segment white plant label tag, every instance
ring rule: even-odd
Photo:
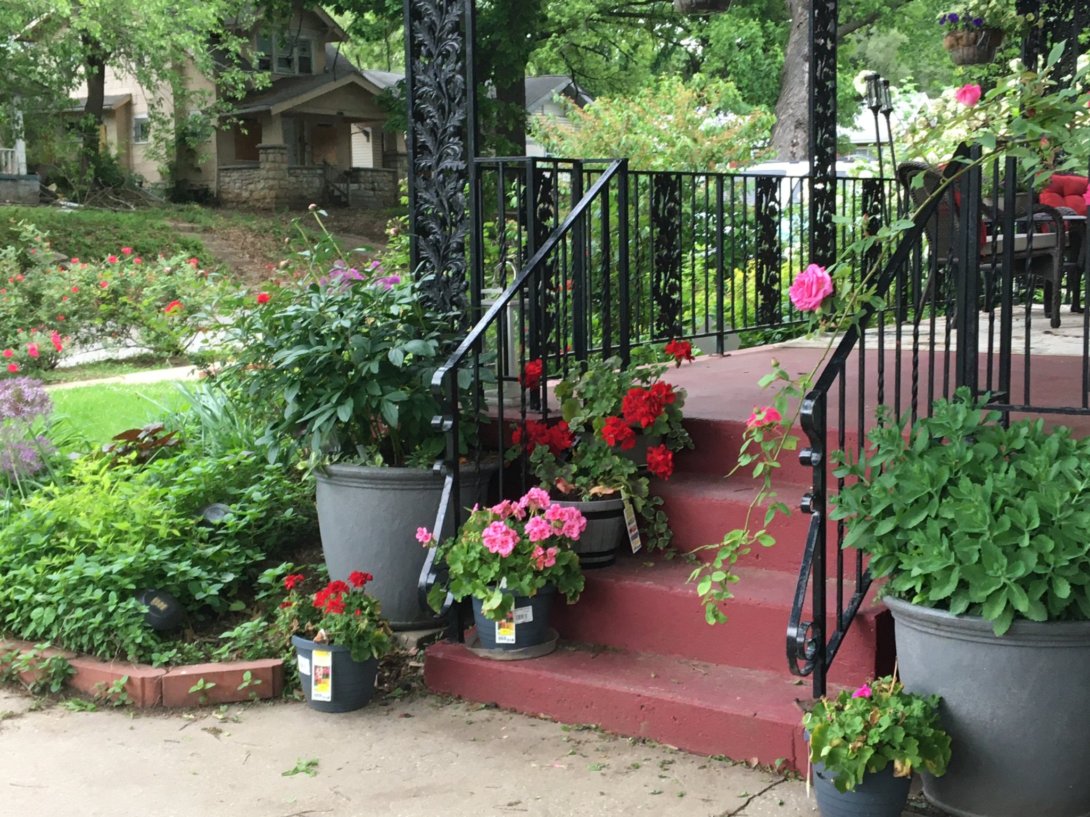
[[[642,549],[642,541],[640,535],[637,518],[631,502],[626,499],[624,502],[624,518],[632,552],[636,553]]]
[[[512,645],[516,643],[516,622],[513,615],[509,614],[505,620],[495,622],[495,642],[498,644],[510,644]]]
[[[516,624],[533,623],[533,608],[528,606],[527,607],[517,608],[514,611],[514,621]]]
[[[332,670],[332,652],[324,650],[313,650],[312,655],[311,700],[316,701],[330,702],[332,698],[332,687],[333,683]]]
[[[298,671],[300,675],[304,675],[308,676],[311,675],[311,664],[309,659],[302,655],[297,655],[297,661]]]

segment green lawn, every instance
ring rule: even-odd
[[[65,419],[66,430],[98,447],[115,435],[126,429],[143,426],[162,418],[165,414],[183,407],[187,403],[174,381],[146,384],[106,384],[50,390],[50,395],[54,403],[56,419]]]

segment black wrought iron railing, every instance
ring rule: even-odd
[[[981,162],[978,154],[962,150],[943,171],[910,162],[898,168],[909,200],[914,202],[911,227],[897,237],[895,249],[877,266],[873,284],[876,300],[862,308],[858,321],[843,332],[801,405],[801,425],[809,443],[799,458],[813,470],[812,487],[801,503],[810,520],[794,602],[787,629],[787,658],[792,673],[812,676],[814,696],[825,694],[830,668],[872,583],[862,553],[843,550],[844,521],[830,522],[827,511],[845,481],[833,475],[834,461],[842,453],[857,457],[879,408],[910,423],[929,414],[934,400],[950,396],[960,385],[984,396],[1009,419],[1013,413],[1090,416],[1090,312],[1079,313],[1090,283],[1086,218],[1039,204],[1038,197],[1046,178],[1028,174],[1013,160]],[[1071,300],[1070,312],[1060,301]]]

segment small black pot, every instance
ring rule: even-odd
[[[894,777],[892,764],[881,772],[865,774],[861,785],[849,792],[838,791],[833,782],[835,775],[818,762],[813,765],[814,775],[814,791],[822,817],[900,817],[908,798],[911,779]]]

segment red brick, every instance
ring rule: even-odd
[[[201,698],[203,694],[206,704],[219,704],[250,700],[252,695],[260,699],[272,698],[280,694],[283,687],[283,665],[280,659],[263,659],[261,660],[203,664],[178,667],[169,669],[162,679],[162,704],[168,707],[196,706],[202,704]],[[215,686],[199,692],[188,691],[202,679]],[[246,671],[250,672],[254,682],[242,690],[238,688]]]
[[[69,681],[69,686],[94,697],[103,697],[116,681],[127,676],[124,689],[133,706],[144,708],[161,704],[162,690],[161,682],[166,670],[149,666],[117,662],[106,662],[82,656],[71,659],[72,666],[76,669],[76,673]]]

